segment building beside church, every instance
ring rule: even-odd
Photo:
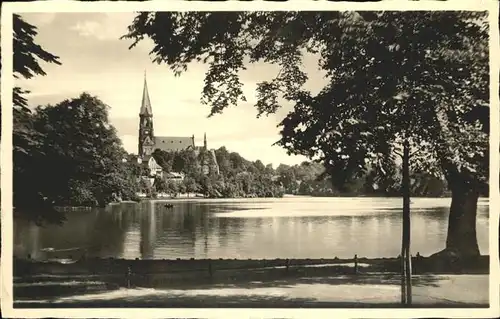
[[[147,85],[146,73],[145,76],[141,106],[139,116],[138,156],[139,161],[148,167],[152,176],[163,176],[163,171],[160,165],[157,164],[152,154],[157,149],[168,152],[177,152],[187,150],[192,150],[198,156],[202,150],[208,156],[201,163],[204,174],[208,174],[212,172],[219,174],[219,169],[215,154],[215,150],[207,148],[207,142],[206,133],[204,136],[204,142],[203,146],[199,147],[195,145],[195,135],[189,137],[185,136],[155,136],[154,133],[152,108]]]

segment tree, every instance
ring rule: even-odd
[[[173,158],[172,166],[172,170],[175,172],[182,172],[185,170],[186,164],[186,159],[183,155],[182,157],[183,154],[175,154],[178,155]]]
[[[229,158],[231,163],[232,169],[238,171],[242,171],[246,170],[250,163],[247,161],[237,153],[236,152],[232,152],[229,154]]]
[[[272,164],[268,164],[267,166],[266,164],[265,170],[265,174],[269,175],[273,175],[275,172],[275,171]]]
[[[109,125],[108,114],[108,106],[97,98],[83,92],[78,98],[66,100],[54,106],[38,107],[33,116],[33,128],[44,137],[39,147],[38,156],[32,158],[33,162],[25,164],[31,175],[18,176],[15,182],[24,185],[30,183],[33,190],[42,195],[53,203],[59,205],[81,206],[106,205],[119,195],[128,197],[133,196],[136,190],[136,176],[132,175],[130,165],[127,161],[128,154],[124,150],[113,126]],[[18,186],[15,191],[20,198],[24,197],[24,191]]]
[[[296,177],[293,170],[289,168],[290,169],[283,169],[279,171],[279,181],[283,186],[288,193],[295,193],[296,187]]]
[[[259,115],[273,113],[287,101],[296,105],[282,122],[282,137],[279,143],[291,153],[305,155],[323,162],[334,184],[342,185],[350,178],[365,174],[368,165],[378,165],[387,156],[392,157],[404,143],[410,144],[412,170],[424,169],[445,176],[452,193],[446,251],[461,256],[475,256],[479,254],[475,226],[477,197],[487,184],[489,119],[488,114],[488,34],[483,12],[190,12],[184,13],[139,13],[124,37],[133,40],[132,47],[147,36],[155,42],[151,53],[156,63],[166,63],[179,76],[192,61],[202,61],[209,64],[201,102],[211,106],[211,115],[222,112],[227,107],[246,100],[238,74],[249,63],[263,61],[278,65],[281,69],[275,78],[258,84],[256,105]],[[320,68],[325,71],[329,83],[315,96],[303,88],[308,76],[300,67],[305,53],[318,55]]]
[[[253,164],[253,165],[257,171],[257,172],[262,173],[264,173],[266,168],[264,164],[260,160],[256,160]]]
[[[182,172],[187,174],[189,172],[193,172],[197,170],[199,165],[198,160],[194,151],[190,149],[186,149],[188,150],[183,150],[175,153],[172,164],[172,170],[176,172]]]
[[[123,200],[137,200],[137,194],[140,190],[140,185],[138,181],[141,176],[140,172],[142,167],[137,161],[137,159],[130,161],[131,156],[129,153],[125,160],[126,161],[122,160],[122,165],[120,165],[120,174],[125,177],[123,179],[124,182],[120,191]]]
[[[138,179],[138,187],[140,191],[145,193],[147,196],[151,196],[153,192],[152,190],[152,186],[147,179],[141,177],[141,178]]]
[[[33,119],[24,94],[29,92],[15,86],[13,93],[13,187],[15,212],[22,212],[26,215],[31,216],[35,221],[40,222],[47,220],[53,222],[60,222],[64,219],[61,214],[54,210],[52,202],[40,195],[29,175],[33,173],[31,165],[35,157],[39,156],[41,141],[44,137],[33,129]],[[38,75],[46,75],[39,63],[42,61],[47,63],[61,64],[58,57],[46,51],[34,41],[38,31],[36,27],[24,21],[20,15],[14,13],[13,18],[13,65],[14,77],[29,79]]]
[[[179,191],[179,186],[177,182],[176,181],[168,180],[167,179],[165,189],[167,193],[169,193],[172,197],[176,197],[178,195]]]
[[[231,172],[231,163],[229,155],[229,153],[225,147],[221,147],[215,151],[217,163],[219,167],[220,173],[226,176],[228,176]]]
[[[24,21],[20,15],[14,13],[13,18],[13,63],[14,77],[17,78],[22,77],[26,79],[30,79],[35,76],[40,75],[46,75],[39,63],[40,60],[47,63],[61,64],[58,57],[44,50],[40,45],[36,44],[34,39],[38,33],[36,27]],[[16,111],[22,110],[28,113],[27,99],[22,95],[29,92],[15,86],[13,94],[14,106]]]
[[[172,171],[173,161],[174,161],[175,153],[173,152],[167,152],[159,149],[155,149],[152,154],[152,155],[155,159],[156,162],[166,171]]]
[[[166,191],[167,189],[167,185],[166,181],[162,178],[158,176],[156,176],[154,180],[154,182],[153,186],[157,192],[162,193]]]

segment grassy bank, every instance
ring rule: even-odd
[[[219,272],[274,270],[281,272],[287,272],[300,270],[309,273],[327,270],[331,273],[340,274],[373,273],[371,272],[384,273],[400,272],[400,258],[363,258],[341,259],[336,258],[332,259],[197,259],[155,260],[97,259],[84,259],[69,263],[51,262],[41,262],[19,259],[14,259],[14,277],[28,277],[40,275],[75,276],[118,276],[122,277],[131,276],[163,275],[180,276],[185,273],[189,277],[196,277],[208,275],[212,277]],[[468,260],[455,261],[441,258],[421,257],[413,257],[413,270],[415,274],[489,274],[489,256],[481,256]]]
[[[327,259],[215,259],[137,260],[91,258],[93,259],[82,259],[71,263],[49,262],[40,262],[23,259],[14,259],[14,275],[21,276],[25,274],[65,274],[69,275],[98,274],[124,274],[130,271],[137,274],[172,273],[190,271],[201,271],[218,270],[272,268],[281,267],[288,268],[308,266],[330,265],[339,269],[354,268],[358,264],[358,270],[373,272],[398,272],[400,268],[400,258],[373,258],[341,259],[337,258]],[[489,256],[482,256],[468,260],[454,261],[440,258],[412,257],[414,271],[420,273],[458,274],[462,273],[475,274],[484,274],[489,272]]]
[[[104,281],[89,281],[85,283],[77,280],[64,280],[52,278],[48,281],[31,283],[14,282],[15,307],[40,307],[44,308],[69,307],[218,307],[279,307],[400,307],[400,274],[380,274],[376,273],[351,275],[329,275],[325,271],[323,276],[312,276],[293,271],[286,273],[267,270],[257,276],[257,272],[239,272],[230,276],[221,272],[212,279],[180,281],[139,287],[112,287]],[[414,307],[488,307],[488,275],[414,275],[413,280]]]
[[[118,293],[123,289],[158,289],[197,290],[236,287],[243,289],[250,289],[268,287],[287,287],[287,282],[298,284],[342,285],[347,283],[352,287],[357,286],[398,285],[399,281],[400,261],[396,258],[381,258],[375,259],[360,258],[356,259],[284,259],[262,260],[195,259],[185,260],[143,260],[97,259],[82,260],[67,264],[52,262],[40,262],[14,259],[14,295],[16,300],[23,301],[37,300],[40,298],[49,300],[87,294]],[[489,256],[482,256],[473,260],[452,263],[434,258],[414,258],[413,265],[415,285],[433,286],[438,276],[462,274],[488,274]],[[197,301],[192,298],[184,301],[192,306]],[[99,306],[117,305],[110,301]],[[35,304],[23,304],[22,306],[37,307]]]

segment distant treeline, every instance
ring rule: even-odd
[[[170,182],[165,182],[158,178],[154,181],[155,191],[174,194],[179,193],[200,193],[207,197],[214,198],[259,197],[283,197],[284,191],[280,184],[271,165],[266,166],[259,160],[252,162],[245,159],[237,153],[228,151],[223,147],[215,151],[217,164],[213,160],[208,151],[202,149],[197,156],[192,150],[173,152],[167,152],[156,149],[153,155],[157,162],[167,172],[176,172],[183,173],[185,177],[182,183]],[[203,172],[202,166],[210,167],[209,172]],[[218,163],[219,172],[214,168]]]
[[[275,168],[271,164],[265,165],[259,160],[251,162],[235,152],[229,152],[224,146],[215,151],[220,174],[211,173],[206,175],[201,172],[201,163],[212,158],[202,151],[197,157],[192,151],[170,152],[156,150],[153,155],[158,163],[167,171],[183,172],[186,176],[183,183],[166,183],[158,179],[155,183],[157,191],[171,193],[198,192],[210,197],[280,197],[284,194],[315,196],[400,196],[401,174],[401,168],[395,162],[385,168],[383,175],[375,170],[369,170],[359,176],[347,178],[342,185],[333,186],[330,176],[326,175],[324,166],[320,163],[306,161],[298,165],[291,166],[282,164]],[[412,195],[422,197],[438,197],[446,195],[447,191],[446,183],[442,180],[429,174],[420,173],[412,175]],[[212,168],[214,163],[209,164]]]
[[[314,162],[304,162],[299,165],[290,166],[281,164],[276,169],[276,173],[287,194],[319,196],[401,196],[401,167],[393,162],[384,175],[375,170],[369,170],[357,176],[347,178],[340,186],[338,183],[334,186],[331,180],[332,176],[326,175],[324,165]],[[446,196],[448,192],[446,182],[441,179],[426,173],[421,173],[417,174],[413,174],[411,181],[411,192],[412,196],[423,197],[439,197]]]

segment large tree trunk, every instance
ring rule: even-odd
[[[445,148],[442,155],[441,165],[449,187],[452,193],[452,200],[450,209],[446,247],[443,251],[435,254],[437,256],[443,255],[454,258],[463,258],[476,257],[480,255],[476,233],[476,224],[477,204],[479,196],[479,186],[477,182],[466,173],[460,171],[456,164],[445,159],[454,156],[450,150]],[[438,108],[436,113],[438,122],[442,130],[442,134],[440,143],[446,145],[446,138],[453,135],[449,132],[448,123],[448,119],[444,108]]]
[[[477,239],[476,228],[476,224],[477,204],[479,196],[479,192],[466,186],[468,185],[460,180],[455,180],[456,185],[451,185],[452,199],[449,216],[448,231],[446,243],[446,251],[460,257],[474,257],[480,255]]]

